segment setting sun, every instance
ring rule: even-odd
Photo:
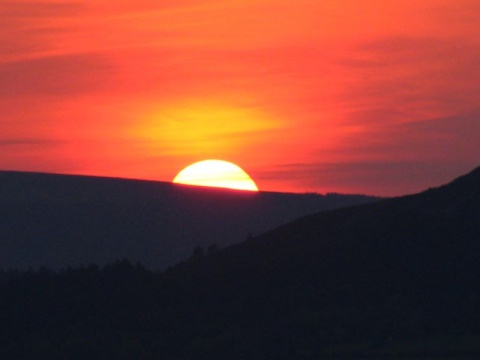
[[[172,182],[182,184],[215,187],[253,191],[258,191],[256,184],[246,172],[238,166],[230,162],[219,160],[204,160],[188,166],[178,173]]]

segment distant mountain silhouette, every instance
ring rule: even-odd
[[[0,176],[0,268],[22,268],[44,266],[55,268],[93,263],[103,265],[116,259],[127,258],[134,262],[140,261],[152,269],[162,269],[190,256],[195,249],[200,247],[211,250],[233,244],[304,215],[318,211],[375,200],[375,198],[355,195],[322,195],[310,194],[256,193],[176,185],[168,183],[105,178],[1,171]]]
[[[480,172],[479,168],[447,185],[418,194],[309,215],[236,245],[206,254],[200,252],[162,273],[153,273],[123,260],[102,268],[93,266],[53,273],[46,270],[0,273],[0,354],[7,358],[38,358],[101,359],[105,358],[180,359],[437,359],[480,359]]]

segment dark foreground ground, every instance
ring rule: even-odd
[[[480,168],[448,185],[419,194],[310,215],[231,247],[205,253],[197,252],[189,259],[163,272],[152,272],[125,259],[102,267],[96,265],[53,272],[44,269],[23,272],[7,271],[0,275],[0,357],[7,359],[344,359],[479,359],[480,352]]]
[[[352,299],[332,294],[335,298],[319,298],[313,293],[281,293],[291,286],[286,278],[282,286],[276,285],[264,290],[245,284],[229,284],[220,279],[209,281],[196,275],[196,266],[205,259],[196,259],[171,272],[156,274],[123,260],[101,269],[93,265],[85,268],[64,270],[56,274],[46,271],[2,274],[1,295],[0,355],[5,359],[305,359],[478,359],[480,355],[480,332],[478,328],[478,296],[461,299],[435,299],[413,296],[406,297],[394,296],[373,299],[373,294],[366,299]],[[239,274],[239,283],[246,279]],[[260,282],[267,281],[259,274]],[[446,306],[456,306],[450,311]]]

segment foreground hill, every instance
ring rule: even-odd
[[[198,255],[160,274],[153,273],[124,261],[100,269],[95,266],[53,274],[47,271],[2,274],[0,304],[2,319],[0,331],[0,348],[7,358],[40,358],[99,359],[103,358],[186,359],[479,359],[480,352],[480,168],[445,186],[414,195],[307,216],[248,241],[208,255]]]
[[[162,269],[190,256],[195,248],[201,247],[213,249],[243,241],[251,234],[257,234],[280,225],[300,216],[315,212],[374,200],[374,198],[363,196],[266,193],[255,193],[183,186],[168,183],[79,176],[10,172],[0,172],[0,268],[23,268],[45,266],[56,268],[93,263],[103,265],[110,261],[126,257],[133,262],[139,261],[154,269]]]
[[[207,288],[223,301],[223,316],[232,316],[240,308],[243,313],[240,319],[254,323],[269,343],[277,338],[283,350],[314,357],[329,351],[356,351],[379,355],[384,352],[414,352],[418,357],[423,351],[436,357],[451,353],[453,359],[480,355],[480,188],[480,167],[472,172],[445,186],[418,194],[308,216],[269,232],[249,242],[234,246],[212,257],[177,267],[171,278],[187,278],[201,288]],[[205,318],[215,318],[220,325],[222,317],[215,317],[221,310],[216,309]],[[242,328],[225,326],[231,335]]]

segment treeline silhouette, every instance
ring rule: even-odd
[[[22,272],[5,270],[0,273],[0,355],[6,359],[227,359],[247,359],[388,358],[393,355],[416,358],[420,355],[444,358],[475,358],[479,353],[479,289],[460,284],[450,289],[423,291],[414,284],[409,295],[392,289],[362,288],[367,284],[357,284],[345,289],[344,285],[325,287],[320,273],[305,276],[304,269],[276,269],[274,275],[271,268],[262,273],[255,269],[249,274],[236,263],[219,268],[214,254],[197,256],[163,273],[151,272],[139,264],[132,264],[127,260],[118,261],[101,268],[95,265],[55,272],[44,268]]]

